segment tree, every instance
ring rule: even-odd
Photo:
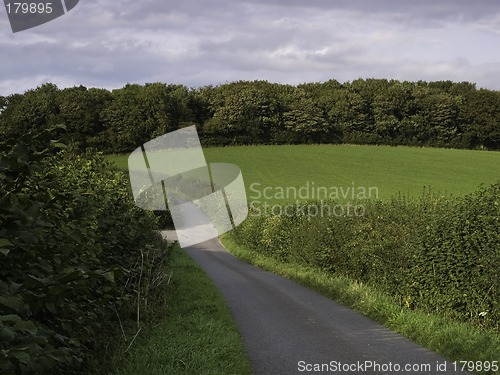
[[[483,89],[480,89],[473,97],[469,98],[469,122],[467,128],[467,132],[472,138],[476,140],[476,145],[483,148],[494,149],[500,149],[500,92]]]
[[[31,129],[45,129],[57,123],[57,115],[59,111],[56,99],[59,91],[56,85],[48,83],[28,91],[22,95],[16,94],[10,96],[4,99],[4,106],[0,118],[0,126],[8,137],[16,138],[26,133]]]
[[[92,88],[88,89],[82,86],[64,89],[60,92],[57,99],[59,109],[59,113],[58,117],[61,123],[65,124],[69,137],[83,149],[90,146],[95,146],[100,133],[104,132],[104,125],[101,118],[101,113],[111,100],[112,96],[109,90]]]
[[[172,97],[171,92],[175,90],[177,86],[172,87],[162,83],[144,85],[128,84],[122,88],[112,92],[112,100],[101,112],[101,117],[105,130],[100,136],[100,147],[108,152],[128,152],[157,136],[178,129],[180,121],[178,113],[178,105]]]
[[[406,82],[391,81],[388,86],[384,86],[382,90],[379,90],[373,100],[372,104],[376,133],[382,138],[384,143],[393,144],[412,144],[412,140],[409,134],[405,134],[405,129],[411,126],[411,121],[407,121],[417,112],[415,110],[413,92],[413,85]]]
[[[429,93],[425,98],[422,98],[423,110],[423,116],[426,120],[428,131],[428,143],[432,145],[443,147],[449,146],[461,136],[462,130],[459,120],[460,107],[462,106],[463,97],[457,96],[452,96],[451,94],[443,92]]]
[[[290,143],[325,143],[331,141],[329,136],[331,128],[327,120],[325,115],[318,105],[310,98],[306,94],[303,90],[298,90],[294,99],[290,104],[288,109],[284,114],[284,122],[285,128],[289,134]]]
[[[368,143],[373,139],[374,131],[374,123],[371,105],[358,93],[348,87],[341,91],[335,92],[335,97],[334,104],[328,113],[328,116],[338,128],[342,135],[342,141],[349,143]]]
[[[33,128],[46,128],[59,123],[65,124],[70,138],[82,148],[95,147],[105,152],[127,152],[155,137],[186,126],[196,125],[203,143],[216,145],[237,144],[329,143],[344,142],[348,143],[434,146],[500,149],[500,92],[475,88],[474,84],[466,82],[455,83],[450,81],[427,82],[423,81],[413,82],[379,79],[358,79],[342,84],[333,79],[323,83],[306,83],[299,85],[273,84],[266,81],[239,81],[214,87],[209,85],[195,90],[179,85],[161,83],[129,84],[118,90],[90,89],[82,86],[59,90],[54,84],[46,84],[24,93],[0,97],[0,130],[4,137],[17,137]]]
[[[218,137],[222,143],[245,144],[256,144],[269,142],[270,138],[270,131],[272,124],[275,111],[270,95],[269,88],[267,83],[252,82],[239,82],[219,87],[211,97],[211,108],[214,116],[205,123],[203,129],[205,135],[213,140]]]

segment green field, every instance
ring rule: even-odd
[[[363,192],[373,198],[387,199],[393,195],[399,193],[415,197],[421,195],[424,189],[451,195],[461,195],[472,192],[482,184],[489,184],[500,180],[500,152],[428,148],[340,145],[288,145],[286,146],[245,146],[214,148],[205,148],[204,152],[208,162],[223,162],[236,164],[241,168],[250,201],[265,201],[271,204],[294,202],[296,197],[321,198],[338,195],[340,200],[344,200],[342,195],[346,195],[346,199],[351,199],[353,191],[361,196]],[[108,157],[121,168],[127,169],[127,154]],[[259,195],[265,188],[268,199]]]
[[[482,363],[497,360],[499,344],[497,311],[488,307],[498,302],[497,292],[492,292],[498,271],[496,250],[498,246],[498,190],[484,190],[464,200],[444,200],[425,197],[424,204],[387,199],[398,193],[418,197],[427,189],[449,195],[459,196],[476,191],[481,184],[488,185],[500,181],[500,152],[427,148],[336,145],[297,146],[253,146],[210,148],[204,150],[207,161],[233,163],[242,169],[250,204],[258,199],[267,204],[284,204],[294,200],[291,196],[286,199],[256,197],[266,188],[269,195],[298,191],[306,186],[306,193],[319,188],[357,189],[375,187],[385,204],[372,205],[372,214],[358,217],[338,216],[319,217],[305,221],[298,211],[284,219],[276,216],[263,219],[260,215],[250,215],[240,227],[223,237],[224,244],[235,255],[260,267],[293,279],[350,307],[452,360],[468,360]],[[481,261],[483,279],[476,276],[472,253]],[[112,156],[113,160],[124,170],[127,166],[127,156]],[[466,313],[450,305],[449,301],[468,307]],[[424,286],[415,289],[415,279]],[[489,370],[488,374],[500,374]]]

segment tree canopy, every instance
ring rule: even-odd
[[[23,93],[0,97],[0,132],[5,137],[18,137],[33,128],[44,128],[63,123],[67,129],[66,136],[81,149],[92,147],[107,153],[121,153],[130,151],[152,138],[185,126],[196,125],[205,145],[337,143],[402,145],[500,150],[500,92],[476,88],[474,83],[445,81],[429,82],[422,81],[414,82],[380,79],[358,79],[343,84],[333,79],[323,83],[305,83],[297,86],[259,81],[238,81],[216,86],[207,86],[195,89],[166,83],[130,84],[112,91],[82,86],[62,89],[53,84],[48,83]]]

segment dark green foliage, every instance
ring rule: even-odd
[[[14,94],[4,98],[6,103],[4,108],[0,114],[0,133],[4,133],[6,137],[15,138],[21,136],[31,129],[45,129],[58,123],[57,116],[59,112],[59,108],[57,104],[57,96],[59,92],[57,86],[50,84],[45,84],[33,90],[30,90],[23,94]]]
[[[273,97],[272,86],[266,82],[257,82],[253,83],[240,81],[213,89],[207,99],[210,111],[213,115],[202,125],[204,142],[215,145],[226,144],[254,144],[267,143],[270,137],[270,133],[279,110],[276,106],[276,101]]]
[[[104,124],[104,130],[100,136],[101,148],[108,152],[120,153],[133,150],[149,140],[158,128],[163,129],[165,133],[169,127],[167,105],[160,87],[155,95],[147,95],[151,87],[143,87],[139,85],[132,85],[128,84],[123,89],[113,91],[112,95],[113,99],[108,106],[105,107],[101,113],[101,117]]]
[[[500,146],[500,92],[476,88],[474,84],[465,82],[455,83],[450,81],[428,82],[412,82],[381,79],[359,79],[342,84],[334,80],[323,83],[307,83],[296,86],[258,81],[239,81],[214,87],[210,86],[191,90],[184,86],[160,83],[128,84],[118,90],[88,89],[82,86],[59,90],[54,84],[46,84],[33,90],[0,98],[0,132],[10,137],[18,137],[30,129],[43,129],[55,124],[66,124],[68,138],[80,149],[94,147],[106,153],[122,153],[129,152],[152,138],[186,126],[196,125],[204,145],[222,146],[227,145],[333,143],[374,144],[466,148],[482,148],[498,150]]]
[[[69,139],[77,144],[80,149],[84,149],[88,147],[95,147],[100,145],[99,135],[105,130],[105,125],[102,118],[101,113],[110,103],[112,99],[112,95],[108,90],[94,88],[88,89],[82,86],[61,90],[57,98],[57,104],[59,108],[59,113],[58,118],[59,122],[65,124],[67,130],[66,134]]]
[[[357,202],[365,208],[364,215],[335,215],[324,209],[324,215],[316,215],[316,208],[339,204],[334,202],[309,202],[289,215],[259,216],[254,213],[234,232],[235,239],[246,246],[281,260],[311,265],[373,285],[399,298],[403,307],[436,311],[445,316],[462,321],[469,321],[483,328],[500,331],[500,231],[500,183],[465,197],[455,199],[442,197],[431,193],[425,193],[420,199],[412,200],[399,196],[387,202],[373,201]],[[307,216],[308,209],[313,215]]]
[[[471,321],[479,325],[499,329],[500,311],[500,184],[496,184],[458,200],[451,210],[447,210],[428,221],[418,242],[412,264],[411,281],[409,288],[409,298],[415,306],[424,306],[459,319]]]
[[[64,367],[67,374],[72,366],[85,368],[104,359],[103,349],[111,344],[107,336],[115,333],[120,313],[124,322],[129,321],[135,305],[144,303],[139,297],[145,286],[161,272],[166,253],[163,243],[154,229],[156,225],[155,218],[136,207],[131,201],[126,180],[121,173],[114,170],[98,156],[77,154],[64,150],[65,146],[49,139],[64,129],[58,128],[45,131],[32,131],[17,139],[8,139],[1,142],[0,165],[0,370],[1,374],[56,373],[56,367]]]

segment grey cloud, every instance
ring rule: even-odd
[[[500,4],[493,0],[479,0],[475,1],[465,0],[358,0],[312,0],[308,1],[298,0],[245,0],[244,2],[256,4],[270,4],[279,5],[285,8],[291,7],[318,8],[324,10],[339,10],[352,11],[362,13],[369,15],[386,14],[403,14],[409,17],[432,20],[433,19],[441,19],[458,18],[470,20],[484,18],[500,12]]]
[[[138,1],[126,0],[114,3],[103,0],[89,0],[82,2],[67,16],[30,31],[12,35],[6,21],[0,19],[0,51],[5,58],[0,61],[0,95],[31,88],[45,80],[65,85],[74,84],[112,88],[122,86],[128,82],[143,82],[164,81],[198,86],[242,79],[260,79],[288,83],[325,80],[335,78],[341,81],[372,76],[403,79],[448,79],[477,81],[479,86],[500,87],[500,76],[496,67],[500,62],[500,54],[494,51],[477,57],[477,52],[488,34],[488,44],[494,44],[500,32],[498,18],[500,6],[494,1],[481,0],[473,2],[463,0],[423,1],[385,0],[311,0],[244,0],[234,1],[212,0],[190,0],[171,2],[158,0]],[[459,41],[467,33],[469,46]],[[459,57],[468,60],[467,64],[457,64]],[[453,24],[453,32],[445,29]]]

